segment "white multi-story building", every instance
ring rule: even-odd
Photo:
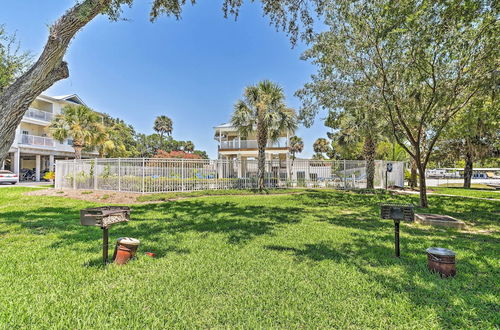
[[[258,154],[258,146],[255,132],[251,132],[248,136],[243,139],[240,134],[237,128],[228,123],[226,123],[221,125],[214,127],[215,133],[215,140],[219,142],[218,149],[218,159],[239,159],[241,160],[257,158]],[[265,150],[266,160],[276,160],[278,159],[283,161],[287,159],[289,155],[289,140],[292,133],[285,131],[283,131],[278,139],[272,142],[268,142]]]
[[[258,169],[254,166],[249,166],[253,163],[246,161],[258,159],[258,146],[255,131],[250,133],[247,137],[242,137],[238,129],[229,123],[226,123],[221,125],[214,127],[215,133],[214,139],[218,142],[218,159],[236,162],[237,171],[235,171],[234,176],[245,177],[256,173]],[[290,152],[290,138],[294,132],[283,131],[280,136],[276,141],[269,141],[265,150],[266,160],[270,166],[269,171],[286,173],[285,172],[289,166]]]
[[[48,136],[48,126],[55,115],[59,114],[64,106],[72,104],[80,104],[84,105],[83,101],[75,94],[70,95],[54,96],[40,95],[31,105],[26,113],[17,129],[15,139],[11,147],[7,158],[0,168],[8,169],[19,175],[22,169],[27,169],[34,170],[36,174],[36,180],[40,181],[40,174],[46,169],[52,169],[56,159],[70,159],[74,158],[74,150],[72,146],[72,139],[67,139],[61,143]],[[94,157],[98,154],[95,152],[85,153],[81,156],[88,157]]]

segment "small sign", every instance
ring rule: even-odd
[[[390,219],[400,221],[410,221],[410,222],[414,221],[414,209],[412,205],[407,205],[385,204],[381,204],[381,219]]]
[[[393,168],[393,164],[391,163],[387,163],[387,172],[392,172]]]

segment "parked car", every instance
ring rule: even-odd
[[[19,182],[19,180],[18,176],[14,173],[10,171],[6,170],[0,170],[0,184],[2,183],[6,183],[15,184]]]

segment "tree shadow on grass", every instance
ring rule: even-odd
[[[140,221],[166,221],[164,229],[171,233],[197,232],[202,233],[219,233],[226,234],[229,244],[241,244],[258,236],[270,234],[277,228],[281,226],[300,222],[300,215],[302,209],[295,207],[244,206],[229,202],[213,203],[197,200],[170,203],[152,204],[135,207],[134,213]],[[150,213],[155,214],[163,214],[168,216],[158,219],[150,219]],[[142,227],[148,228],[147,224]]]
[[[419,208],[419,199],[417,195],[400,195],[383,192],[377,192],[373,194],[366,194],[351,192],[312,190],[308,190],[307,193],[292,196],[296,202],[308,207],[342,207],[352,210],[356,212],[360,211],[370,217],[378,217],[381,203],[414,204],[416,213],[433,213],[447,215],[466,221],[469,226],[498,226],[498,220],[500,212],[500,201],[492,201],[473,199],[465,199],[458,197],[428,195],[430,208]]]
[[[426,253],[419,247],[422,243],[417,238],[405,237],[406,243],[401,258],[395,258],[393,249],[386,244],[388,236],[366,238],[367,234],[354,234],[352,242],[337,244],[330,241],[307,244],[296,246],[268,245],[266,249],[280,253],[289,254],[295,258],[297,262],[321,262],[330,260],[336,263],[344,262],[364,274],[372,281],[380,283],[382,289],[376,294],[380,296],[387,295],[386,290],[392,291],[389,298],[396,294],[403,294],[415,306],[423,309],[431,307],[438,316],[437,320],[445,328],[454,328],[467,327],[477,323],[491,321],[498,309],[488,297],[496,290],[492,281],[495,277],[494,266],[485,258],[477,257],[482,255],[492,257],[488,247],[479,247],[475,252],[476,256],[471,260],[464,258],[458,260],[458,274],[456,278],[442,279],[436,274],[429,272],[426,267]],[[456,306],[457,301],[464,302],[462,306]],[[403,270],[393,271],[394,266]]]
[[[182,201],[132,206],[131,221],[125,224],[121,223],[110,227],[110,244],[114,244],[112,238],[118,234],[123,237],[129,236],[140,239],[145,249],[154,248],[158,256],[163,256],[170,252],[189,253],[173,246],[170,239],[166,245],[164,239],[179,237],[179,234],[190,232],[209,233],[218,233],[226,235],[229,243],[234,244],[241,244],[258,236],[270,234],[279,226],[299,222],[301,209],[292,207],[242,206],[229,202],[219,203],[211,203],[201,200]],[[79,219],[79,209],[75,208],[49,207],[40,207],[32,210],[0,212],[0,223],[19,226],[29,230],[32,235],[44,235],[50,232],[57,233],[59,239],[49,247],[56,248],[67,246],[75,246],[78,250],[96,251],[100,243],[102,235],[101,230],[97,227],[81,226]],[[78,243],[89,243],[84,246]]]

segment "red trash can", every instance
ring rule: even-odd
[[[113,257],[114,263],[121,265],[125,264],[136,255],[137,250],[140,243],[140,241],[134,238],[123,237],[118,239],[116,245]]]

